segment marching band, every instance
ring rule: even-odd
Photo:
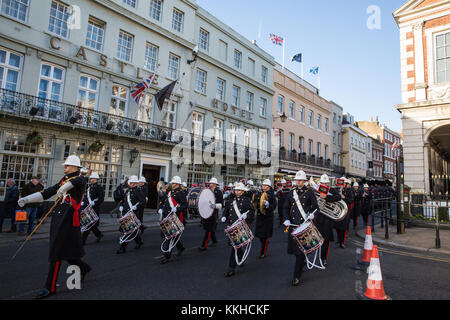
[[[323,269],[327,267],[330,245],[334,240],[334,228],[337,236],[336,244],[344,250],[351,218],[355,229],[360,214],[367,225],[378,186],[371,188],[366,182],[361,189],[357,182],[353,183],[345,177],[336,180],[336,187],[331,185],[330,177],[325,174],[321,176],[317,186],[312,178],[308,180],[305,171],[299,171],[293,180],[295,184],[289,188],[286,179],[275,185],[267,178],[258,189],[251,180],[227,185],[222,191],[217,178],[211,178],[205,187],[192,193],[177,175],[168,184],[161,181],[157,185],[159,223],[161,228],[163,258],[161,264],[169,263],[174,247],[180,257],[185,249],[181,240],[185,226],[188,211],[194,202],[200,216],[204,232],[199,250],[206,251],[210,240],[214,245],[218,242],[216,234],[218,220],[223,223],[231,250],[225,277],[235,276],[236,266],[244,266],[250,252],[254,236],[260,240],[260,260],[267,257],[269,240],[273,237],[275,213],[278,212],[279,222],[288,237],[287,253],[295,256],[292,286],[299,286],[305,267]],[[52,219],[50,234],[50,265],[48,277],[44,288],[36,298],[44,298],[55,293],[61,259],[80,267],[83,278],[92,268],[80,259],[85,255],[83,247],[91,230],[99,242],[103,235],[99,228],[100,208],[106,193],[98,182],[100,178],[96,172],[91,173],[88,180],[80,171],[81,166],[79,157],[69,156],[64,164],[64,176],[57,185],[20,199],[18,203],[21,207],[30,203],[39,203],[57,194],[57,199],[51,211]],[[145,178],[132,176],[127,181],[123,179],[113,195],[118,206],[116,211],[121,233],[118,255],[125,253],[129,242],[135,240],[137,250],[143,245],[142,237],[144,209],[148,201],[148,191]],[[314,261],[310,261],[310,254],[315,254]],[[252,224],[256,220],[253,235]]]

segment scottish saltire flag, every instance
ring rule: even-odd
[[[319,66],[315,67],[314,67],[310,69],[310,73],[315,74],[313,75],[317,75],[319,72]]]
[[[146,89],[150,87],[151,81],[153,77],[153,75],[151,75],[140,83],[134,88],[131,91],[131,95],[134,100],[135,100],[136,104],[139,104],[142,94],[145,90]]]
[[[291,62],[298,61],[296,62],[302,63],[302,54],[300,53],[295,55],[294,55],[291,60]]]
[[[278,45],[283,46],[284,38],[276,35],[274,34],[270,34],[270,38],[275,45]]]

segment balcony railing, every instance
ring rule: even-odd
[[[76,127],[116,135],[128,136],[132,138],[170,144],[174,145],[180,143],[188,133],[178,130],[112,114],[84,108],[52,100],[44,99],[38,97],[4,89],[0,89],[0,112],[21,117],[73,127]],[[224,141],[214,141],[214,139],[205,139],[200,136],[190,134],[191,138],[191,144],[194,148],[198,146],[203,150],[213,143],[215,152],[223,151],[224,155],[231,154],[238,156],[244,155],[246,159],[259,159],[260,151],[255,148],[251,148],[236,144],[227,143]],[[262,157],[266,154],[269,158],[272,154],[263,152]]]
[[[283,150],[280,150],[280,161],[287,161],[307,165],[319,167],[331,169],[332,168],[331,161],[330,159],[317,158],[314,156],[310,156],[303,153],[292,152],[288,152]]]

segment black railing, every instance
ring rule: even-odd
[[[330,159],[316,158],[314,155],[310,156],[303,153],[292,152],[288,152],[284,150],[280,150],[279,160],[281,161],[285,161],[294,162],[296,163],[308,165],[331,169],[332,168],[331,161]]]
[[[182,131],[121,116],[84,108],[52,100],[45,99],[30,95],[4,89],[0,89],[0,112],[5,114],[19,116],[41,121],[49,122],[72,127],[76,127],[99,132],[103,132],[115,135],[121,135],[137,139],[150,140],[156,142],[168,143],[174,145],[182,142],[184,136],[190,135],[191,141],[191,145],[195,149],[197,146],[203,150],[214,143],[214,149],[216,153],[221,151],[225,154],[233,154],[238,157],[242,155],[247,159],[260,159],[259,157],[271,156],[270,152],[262,152],[255,148],[251,148],[236,144],[227,143],[224,141],[214,141],[214,139],[209,139]]]

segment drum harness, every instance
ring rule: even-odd
[[[306,260],[308,269],[310,270],[316,267],[322,270],[326,268],[324,267],[321,259],[320,260],[321,250],[321,245],[318,250],[315,251],[314,260],[310,262],[306,253],[304,253],[305,255]],[[311,223],[313,223],[311,219],[310,218],[310,217],[314,217],[314,213],[318,210],[317,209],[311,214],[307,217],[305,212],[300,202],[299,197],[296,191],[297,190],[293,190],[293,197],[295,201],[296,205],[300,212],[304,220],[304,222],[302,225],[307,223],[311,220]],[[316,265],[316,261],[319,256],[319,258],[320,266]],[[300,227],[300,225],[294,225],[292,224],[289,226]]]
[[[120,237],[120,244],[122,244],[125,242],[130,242],[134,240],[140,233],[140,228],[137,228],[136,232],[131,232],[133,233],[126,235],[122,235],[124,236]],[[134,213],[131,209],[133,206],[131,200],[131,192],[128,192],[127,197],[127,202],[129,206],[130,210],[127,214],[132,211],[134,215]],[[120,214],[121,218],[123,217],[122,212]],[[136,216],[137,221],[141,222],[139,220]],[[88,194],[88,199],[90,198]],[[134,237],[131,236],[135,235],[134,236]]]
[[[164,253],[168,253],[172,251],[180,240],[182,235],[182,232],[181,234],[170,240],[168,250],[164,250],[163,247],[167,239],[165,238],[161,245],[161,251]],[[171,214],[176,214],[176,210],[179,206],[177,203],[176,207],[174,203],[173,204],[174,199],[172,198],[171,191],[168,196],[168,201],[171,208],[171,211],[169,215],[168,216],[173,215]]]
[[[238,266],[241,266],[246,260],[250,252],[252,243],[250,240],[250,242],[246,247],[244,251],[244,254],[241,261],[239,261],[237,250],[235,248],[235,259]],[[237,216],[238,216],[238,221],[241,220],[245,220],[243,219],[242,219],[242,215],[237,205],[237,201],[235,199],[233,202],[233,207]],[[248,211],[244,214],[246,214],[250,211]]]

